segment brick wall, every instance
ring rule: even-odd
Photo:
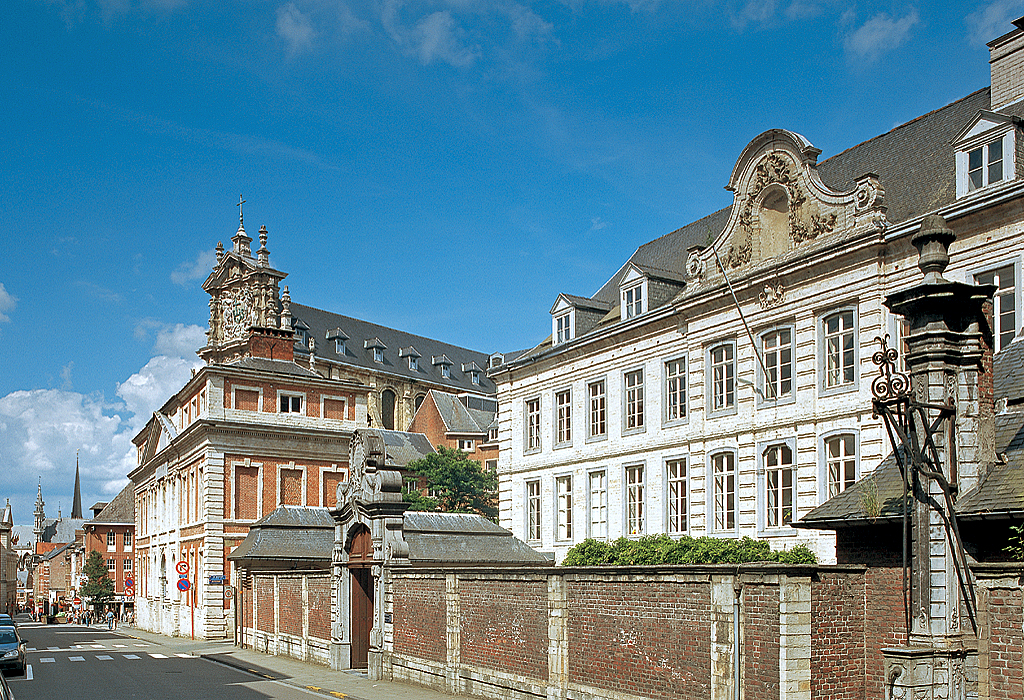
[[[298,636],[303,636],[303,615],[302,582],[301,578],[295,577],[278,577],[278,595],[279,629],[281,633]]]
[[[651,581],[642,586],[625,584],[620,580],[610,577],[597,580],[580,579],[567,581],[569,657],[568,670],[570,682],[612,691],[632,693],[652,698],[688,698],[706,700],[710,695],[711,658],[710,649],[710,585],[703,583],[684,583],[669,581]]]
[[[468,664],[488,667],[502,672],[522,674],[530,678],[546,680],[548,676],[547,644],[548,640],[547,615],[547,591],[545,581],[497,580],[463,580],[459,586],[460,604],[461,658]]]
[[[275,604],[274,581],[273,576],[256,576],[253,583],[254,595],[256,602],[256,610],[255,615],[256,629],[262,632],[274,633],[274,618]]]
[[[861,700],[864,696],[864,682],[854,682],[864,669],[864,611],[865,579],[864,575],[823,572],[812,583],[811,627],[812,631],[811,682],[812,697],[833,700]]]
[[[329,575],[325,574],[321,576],[311,576],[307,579],[309,611],[308,615],[309,623],[309,636],[330,640],[331,636],[331,580]]]
[[[1017,587],[993,587],[988,591],[987,602],[988,634],[988,665],[990,697],[1008,700],[1021,700],[1024,696],[1024,604],[1022,600],[1023,593],[1018,579]]]
[[[886,647],[898,646],[906,643],[902,581],[902,568],[879,568],[868,568],[865,574],[864,629],[865,649],[864,680],[866,697],[884,697],[884,665],[882,649]]]
[[[447,655],[445,584],[445,578],[411,578],[401,577],[395,581],[393,590],[394,630],[394,652],[406,655],[443,663]]]
[[[743,640],[743,685],[746,700],[778,700],[780,684],[780,653],[779,648],[780,630],[779,587],[771,583],[752,585],[748,583],[742,588]]]

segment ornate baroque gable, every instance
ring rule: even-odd
[[[225,252],[218,242],[217,263],[202,287],[210,294],[210,315],[207,345],[199,353],[208,362],[222,362],[241,355],[251,328],[280,328],[282,306],[279,284],[287,275],[269,267],[269,253],[266,249],[267,230],[263,226],[259,233],[261,245],[257,260],[252,257],[242,222],[233,240],[235,249]]]
[[[869,173],[858,179],[856,188],[849,192],[834,192],[821,182],[815,164],[819,151],[800,135],[784,130],[771,130],[755,138],[744,150],[737,162],[726,188],[735,193],[730,219],[721,235],[713,243],[726,269],[743,267],[782,255],[820,237],[865,227],[885,226],[884,193],[875,175]],[[687,265],[691,275],[718,269],[711,249],[696,254],[705,259],[692,261]]]

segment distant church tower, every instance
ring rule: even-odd
[[[206,346],[197,352],[206,363],[221,363],[243,356],[249,352],[250,329],[278,329],[282,308],[279,284],[288,274],[270,268],[266,226],[261,227],[259,233],[260,247],[254,260],[250,245],[252,240],[245,232],[241,206],[245,202],[240,198],[240,213],[238,230],[232,240],[233,248],[227,252],[219,242],[216,249],[217,261],[213,271],[201,287],[210,294],[210,317]],[[290,337],[292,328],[281,328]]]
[[[71,519],[83,519],[81,499],[80,478],[77,452],[76,455],[76,471],[73,504]]]
[[[35,519],[34,528],[35,540],[37,543],[42,541],[42,537],[45,525],[45,521],[44,502],[41,493],[41,480],[37,488],[37,496],[34,513]]]

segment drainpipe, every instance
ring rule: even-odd
[[[734,684],[734,700],[741,700],[742,695],[741,690],[740,648],[741,643],[740,624],[740,597],[742,589],[737,570],[737,575],[734,581],[733,624],[733,662]]]

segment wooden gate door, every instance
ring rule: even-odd
[[[348,566],[351,584],[350,612],[351,616],[351,668],[367,668],[370,634],[373,624],[373,606],[374,602],[373,579],[371,569],[373,558],[373,548],[371,535],[368,529],[363,528],[353,538],[349,554]]]

